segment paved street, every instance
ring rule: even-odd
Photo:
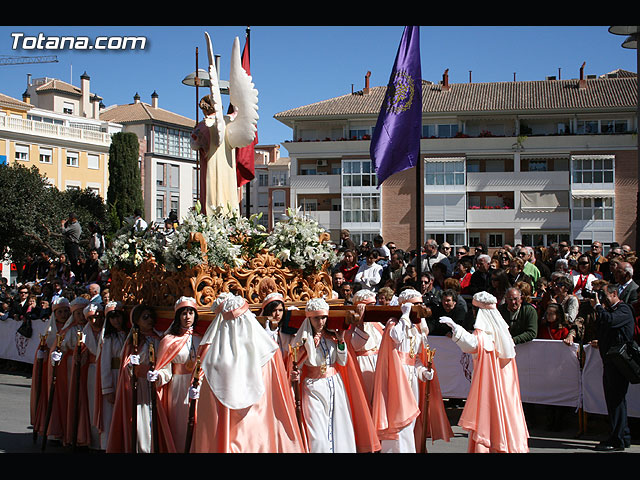
[[[32,431],[29,425],[29,405],[30,373],[23,371],[10,371],[6,369],[0,371],[0,447],[0,453],[41,453],[41,437],[37,443],[33,442]],[[601,453],[594,451],[594,447],[606,434],[606,418],[599,415],[589,415],[587,419],[586,432],[577,436],[580,429],[577,414],[567,410],[561,431],[551,431],[546,428],[547,416],[544,406],[535,406],[536,423],[529,426],[530,434],[529,444],[531,453]],[[447,407],[455,436],[449,443],[440,441],[432,445],[428,444],[428,453],[466,453],[467,437],[465,432],[455,425],[462,410],[461,407]],[[624,453],[640,453],[640,442],[637,429],[639,423],[634,420],[634,436],[631,447]],[[71,453],[71,449],[49,443],[45,453]],[[615,455],[615,453],[604,453],[604,455]],[[5,367],[4,363],[0,363],[0,368]],[[533,417],[528,414],[528,419]]]

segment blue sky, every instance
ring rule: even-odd
[[[182,78],[195,70],[195,48],[199,49],[199,68],[206,68],[207,54],[204,32],[210,32],[215,53],[221,55],[221,79],[227,79],[232,42],[237,35],[243,47],[246,26],[128,26],[0,26],[0,56],[57,55],[59,63],[0,66],[0,92],[19,99],[26,88],[27,73],[34,77],[54,77],[79,86],[81,74],[86,71],[91,78],[91,91],[101,96],[106,105],[131,103],[136,92],[149,104],[154,90],[159,94],[159,106],[191,118],[195,118],[195,88],[182,85]],[[403,26],[251,26],[251,73],[259,95],[259,115],[258,134],[260,144],[277,144],[291,139],[292,131],[272,117],[278,112],[349,93],[362,88],[367,71],[371,71],[370,86],[386,85],[403,31]],[[467,83],[471,71],[472,82],[496,82],[518,80],[542,80],[547,76],[560,74],[562,79],[578,78],[581,65],[586,61],[585,74],[600,75],[619,68],[637,72],[636,51],[620,47],[624,37],[608,33],[608,26],[422,26],[420,31],[422,72],[423,79],[438,82],[448,67],[450,83]],[[41,33],[48,38],[55,36],[86,36],[93,40],[99,36],[144,36],[147,40],[146,49],[136,51],[92,51],[12,48],[31,45],[23,40],[36,37]],[[281,154],[287,156],[286,145]],[[223,96],[226,109],[228,97]]]

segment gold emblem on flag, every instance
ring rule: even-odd
[[[399,70],[394,74],[392,81],[388,84],[385,100],[385,107],[388,112],[397,114],[407,110],[412,106],[415,91],[414,80],[409,74],[409,73],[403,70]]]

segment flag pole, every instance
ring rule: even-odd
[[[418,156],[416,166],[416,203],[415,207],[416,213],[416,238],[417,250],[416,271],[417,279],[416,277],[417,289],[420,293],[422,287],[421,280],[422,272],[421,249],[424,242],[424,179],[424,162],[419,154]]]
[[[422,125],[422,79],[420,59],[419,26],[407,26],[404,30],[371,141],[370,155],[378,180],[378,190],[387,178],[395,173],[415,167],[416,183],[415,209],[416,261],[416,289],[420,290],[420,279],[422,274],[421,249],[424,232],[424,165],[420,153],[420,146]],[[409,237],[409,246],[412,241]]]

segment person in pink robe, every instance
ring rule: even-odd
[[[48,334],[54,338],[59,334],[62,339],[62,344],[59,352],[54,348],[50,348],[50,358],[48,375],[49,389],[53,380],[53,373],[54,363],[56,366],[56,383],[53,397],[52,410],[49,424],[46,432],[48,437],[61,442],[65,440],[67,423],[67,407],[69,399],[69,391],[71,379],[71,362],[77,339],[77,332],[82,330],[86,322],[84,317],[83,310],[90,301],[82,297],[76,297],[70,304],[70,315],[63,327],[54,332],[52,331]]]
[[[190,389],[197,358],[197,350],[202,336],[193,332],[198,320],[197,304],[195,298],[183,296],[178,299],[174,306],[174,320],[160,342],[155,370],[149,373],[156,385],[158,396],[157,409],[163,409],[169,423],[170,431],[164,433],[172,436],[172,442],[177,452],[184,452],[189,419]]]
[[[56,335],[63,327],[70,315],[70,302],[64,297],[60,297],[52,303],[52,310],[47,329],[44,335],[44,345],[41,345],[36,352],[32,374],[32,382],[30,402],[31,404],[31,421],[34,431],[39,435],[43,435],[44,426],[49,396],[49,369],[50,371],[49,356],[51,351],[55,350]]]
[[[449,326],[452,330],[452,340],[465,352],[473,355],[474,366],[470,390],[458,425],[469,432],[468,453],[528,453],[528,431],[522,406],[516,360],[515,346],[507,325],[496,308],[497,298],[486,292],[479,292],[474,295],[472,305],[478,309],[473,333],[468,332],[447,317],[440,317],[440,322]]]
[[[251,312],[245,298],[225,293],[216,298],[213,308],[215,316],[201,340],[199,354],[201,361],[200,384],[198,394],[192,396],[197,402],[196,418],[191,449],[192,453],[305,453],[306,449],[297,421],[293,393],[284,365],[280,349]]]
[[[448,442],[454,435],[445,410],[436,370],[432,365],[429,369],[426,354],[428,328],[424,319],[418,324],[412,324],[410,318],[411,306],[423,304],[423,296],[415,289],[405,289],[399,297],[402,313],[400,319],[390,318],[386,323],[379,351],[374,380],[373,401],[373,418],[382,446],[382,453],[412,453],[421,452],[426,445],[421,445],[422,439],[443,440]],[[429,403],[426,402],[426,385],[429,381]],[[423,426],[426,422],[428,431],[423,435]],[[429,415],[425,423],[424,414]]]

